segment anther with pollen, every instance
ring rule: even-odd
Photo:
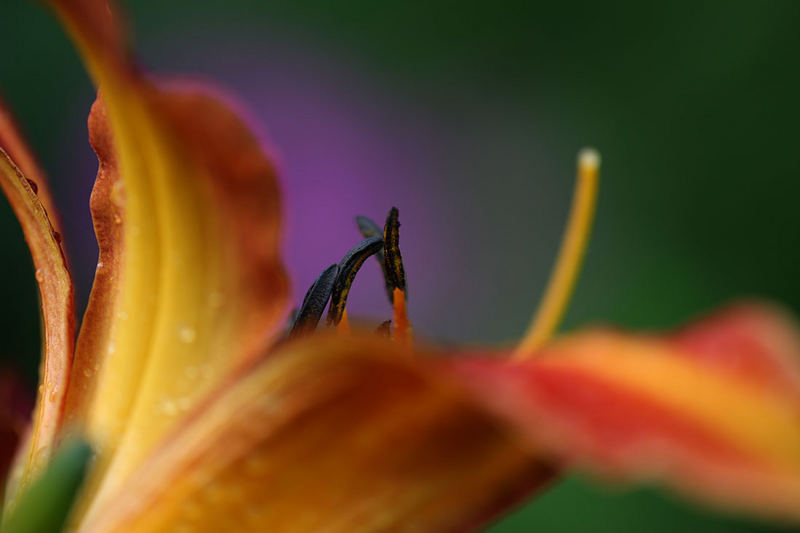
[[[399,213],[397,207],[392,207],[388,215],[385,223],[383,232],[384,248],[384,269],[387,285],[391,282],[392,288],[392,300],[395,304],[396,289],[400,289],[407,297],[407,292],[405,274],[399,246]]]
[[[338,265],[334,264],[324,270],[308,290],[304,298],[302,305],[296,315],[288,335],[289,339],[302,335],[312,333],[316,328],[331,295],[337,275],[339,270]]]
[[[317,327],[325,306],[328,305],[327,326],[337,326],[340,332],[350,332],[346,308],[346,304],[350,289],[360,268],[370,256],[375,255],[382,267],[387,293],[393,306],[392,320],[384,322],[378,329],[377,334],[390,337],[400,343],[409,344],[411,340],[411,329],[406,313],[406,287],[405,274],[399,247],[399,230],[398,209],[393,207],[388,214],[383,230],[371,220],[365,217],[356,217],[358,227],[365,239],[346,253],[338,265],[331,265],[317,279],[306,294],[302,304],[291,325],[288,338],[292,338],[313,332]]]
[[[383,229],[379,226],[370,218],[363,216],[356,216],[356,223],[361,234],[366,239],[378,236],[383,238]],[[382,270],[385,283],[387,296],[391,304],[393,301],[393,294],[394,286],[390,280],[386,267],[384,250],[382,249],[375,254],[375,256]]]
[[[351,287],[357,273],[367,258],[380,252],[383,248],[383,240],[381,236],[374,236],[366,239],[353,248],[343,257],[338,266],[338,273],[333,285],[327,319],[328,325],[338,325],[344,316],[347,298]]]

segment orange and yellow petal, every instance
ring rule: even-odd
[[[28,179],[33,182],[32,185],[52,224],[56,231],[60,231],[60,221],[48,180],[32,152],[25,141],[13,117],[1,98],[0,100],[0,145]]]
[[[154,445],[231,370],[263,355],[284,312],[288,284],[279,258],[280,205],[274,167],[252,132],[223,99],[200,88],[183,85],[156,85],[131,64],[125,44],[105,0],[52,0],[53,5],[77,43],[96,83],[102,88],[102,110],[96,106],[91,122],[92,140],[101,160],[101,175],[92,208],[101,249],[101,271],[82,330],[76,356],[75,387],[70,396],[70,417],[88,434],[98,454],[93,477],[84,496],[95,512],[138,466]],[[101,247],[106,243],[112,263],[107,266]]]
[[[272,358],[240,374],[199,407],[120,490],[119,496],[83,526],[86,532],[203,530],[208,531],[383,531],[412,529],[423,532],[472,530],[551,479],[552,471],[519,445],[515,433],[475,403],[456,384],[427,365],[411,360],[405,350],[388,340],[353,336],[333,338],[324,336],[289,344]]]
[[[26,177],[4,149],[0,146],[0,185],[19,221],[32,256],[40,294],[43,342],[40,375],[41,381],[26,453],[20,457],[22,471],[20,481],[24,486],[45,465],[60,430],[73,352],[74,330],[73,287],[59,235],[53,226],[32,182]],[[12,499],[16,487],[9,494]]]
[[[98,375],[103,369],[105,359],[113,355],[112,333],[119,313],[120,289],[122,284],[124,248],[123,227],[125,192],[119,173],[117,156],[104,102],[100,96],[92,106],[88,121],[90,142],[98,158],[99,168],[90,199],[90,205],[95,233],[98,244],[98,260],[91,292],[78,337],[70,386],[66,400],[65,419],[67,427],[82,424],[89,415],[99,382]]]
[[[456,360],[452,365],[481,400],[516,426],[534,444],[545,449],[556,460],[619,481],[656,482],[669,484],[702,500],[731,508],[796,521],[800,520],[800,407],[796,377],[800,361],[795,325],[775,310],[756,306],[737,306],[668,337],[636,336],[605,330],[579,332],[553,344],[536,357],[512,363],[489,359]]]

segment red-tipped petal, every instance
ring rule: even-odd
[[[795,326],[772,310],[752,306],[732,309],[667,337],[635,336],[600,330],[572,334],[528,360],[512,363],[495,360],[457,360],[452,365],[482,400],[513,423],[538,446],[543,446],[554,459],[618,480],[664,482],[707,501],[760,514],[800,520],[800,408],[795,378],[800,363]]]

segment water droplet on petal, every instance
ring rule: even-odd
[[[44,272],[42,268],[37,268],[35,271],[35,277],[38,282],[41,283],[44,281]]]
[[[162,413],[168,416],[173,416],[178,415],[179,411],[178,407],[175,402],[170,399],[165,399],[161,405],[161,409]]]
[[[180,341],[188,344],[194,342],[196,335],[195,330],[191,327],[185,324],[180,324],[178,327],[178,336]]]
[[[110,196],[111,201],[117,206],[122,207],[125,205],[125,195],[124,186],[121,180],[116,180],[112,186]]]

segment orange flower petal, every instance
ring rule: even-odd
[[[84,500],[99,509],[167,431],[232,369],[262,355],[271,341],[270,336],[284,312],[287,284],[279,256],[279,198],[273,165],[243,121],[218,98],[193,87],[157,87],[133,66],[104,0],[55,0],[51,1],[78,44],[95,81],[102,87],[103,112],[96,108],[91,124],[93,142],[101,159],[101,180],[95,192],[94,219],[101,245],[108,244],[108,275],[100,275],[78,347],[74,401],[69,402],[77,420],[82,423],[99,455]],[[109,227],[119,219],[121,230]]]
[[[97,392],[98,375],[107,356],[119,303],[124,247],[122,227],[125,201],[123,184],[119,177],[118,163],[104,103],[99,97],[92,107],[89,118],[89,138],[99,160],[99,169],[90,200],[90,206],[99,250],[98,261],[91,293],[83,319],[77,343],[72,376],[66,402],[66,426],[78,425],[88,417],[92,400]]]
[[[514,434],[471,400],[458,386],[410,358],[394,344],[376,338],[316,338],[291,344],[265,362],[239,375],[196,411],[142,467],[109,506],[83,526],[82,532],[177,531],[182,527],[210,531],[383,531],[401,529],[436,532],[471,529],[548,480],[552,472],[517,445]]]
[[[42,312],[43,330],[43,356],[40,370],[41,384],[33,418],[33,426],[28,445],[28,452],[19,460],[24,461],[24,472],[19,479],[24,486],[46,463],[60,428],[73,350],[74,329],[73,288],[59,236],[51,224],[48,214],[38,197],[33,185],[11,159],[4,149],[0,146],[0,185],[19,221],[32,256],[39,288]],[[12,487],[11,498],[16,487]]]
[[[513,364],[491,360],[458,360],[453,365],[483,400],[556,458],[619,481],[663,481],[707,501],[767,515],[800,520],[800,404],[796,378],[800,359],[795,326],[769,308],[737,307],[666,338],[627,335],[599,330],[574,334],[546,349],[540,356]]]
[[[21,135],[14,119],[0,98],[0,145],[28,179],[33,181],[32,186],[49,217],[51,223],[56,230],[60,232],[60,221],[47,178]]]

